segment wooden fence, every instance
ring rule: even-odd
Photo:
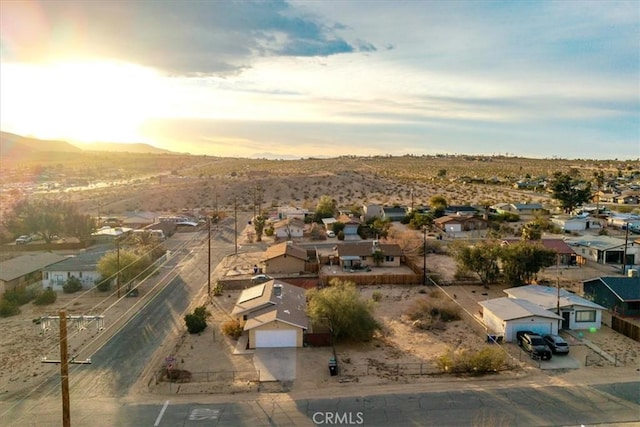
[[[611,328],[616,331],[636,341],[640,341],[640,328],[639,326],[624,319],[616,316],[612,314],[611,323]]]

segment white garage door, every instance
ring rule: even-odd
[[[516,332],[521,330],[525,330],[533,332],[540,335],[550,334],[554,333],[552,323],[540,323],[531,322],[527,323],[513,323],[511,329],[512,334],[511,337],[505,337],[506,339],[510,339],[515,342],[516,336]]]
[[[271,331],[256,331],[255,336],[255,348],[261,348],[286,347],[296,347],[296,330],[275,330]]]

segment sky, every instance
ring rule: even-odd
[[[1,0],[0,9],[0,129],[25,136],[81,142],[144,142],[173,151],[221,156],[287,158],[386,155],[481,154],[545,158],[640,159],[640,3],[636,1],[405,1],[401,0],[267,1],[113,1]]]

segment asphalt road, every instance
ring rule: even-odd
[[[451,391],[426,392],[407,394],[384,394],[338,398],[290,400],[286,395],[263,395],[246,400],[224,403],[207,403],[218,397],[204,396],[172,396],[165,400],[149,403],[138,403],[120,399],[98,398],[75,402],[72,407],[72,426],[147,426],[151,427],[190,426],[247,427],[350,425],[375,426],[459,426],[551,426],[638,425],[640,421],[640,381],[591,386],[501,387],[461,389],[454,384]],[[37,421],[27,420],[22,423],[8,425],[60,426],[59,402],[50,398],[42,402],[37,412]]]

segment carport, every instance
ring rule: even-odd
[[[523,330],[531,331],[542,335],[547,334],[557,334],[559,322],[562,321],[562,317],[535,304],[525,300],[503,297],[479,302],[483,309],[483,321],[488,330],[492,333],[503,336],[505,342],[511,342],[515,340],[517,332]]]

